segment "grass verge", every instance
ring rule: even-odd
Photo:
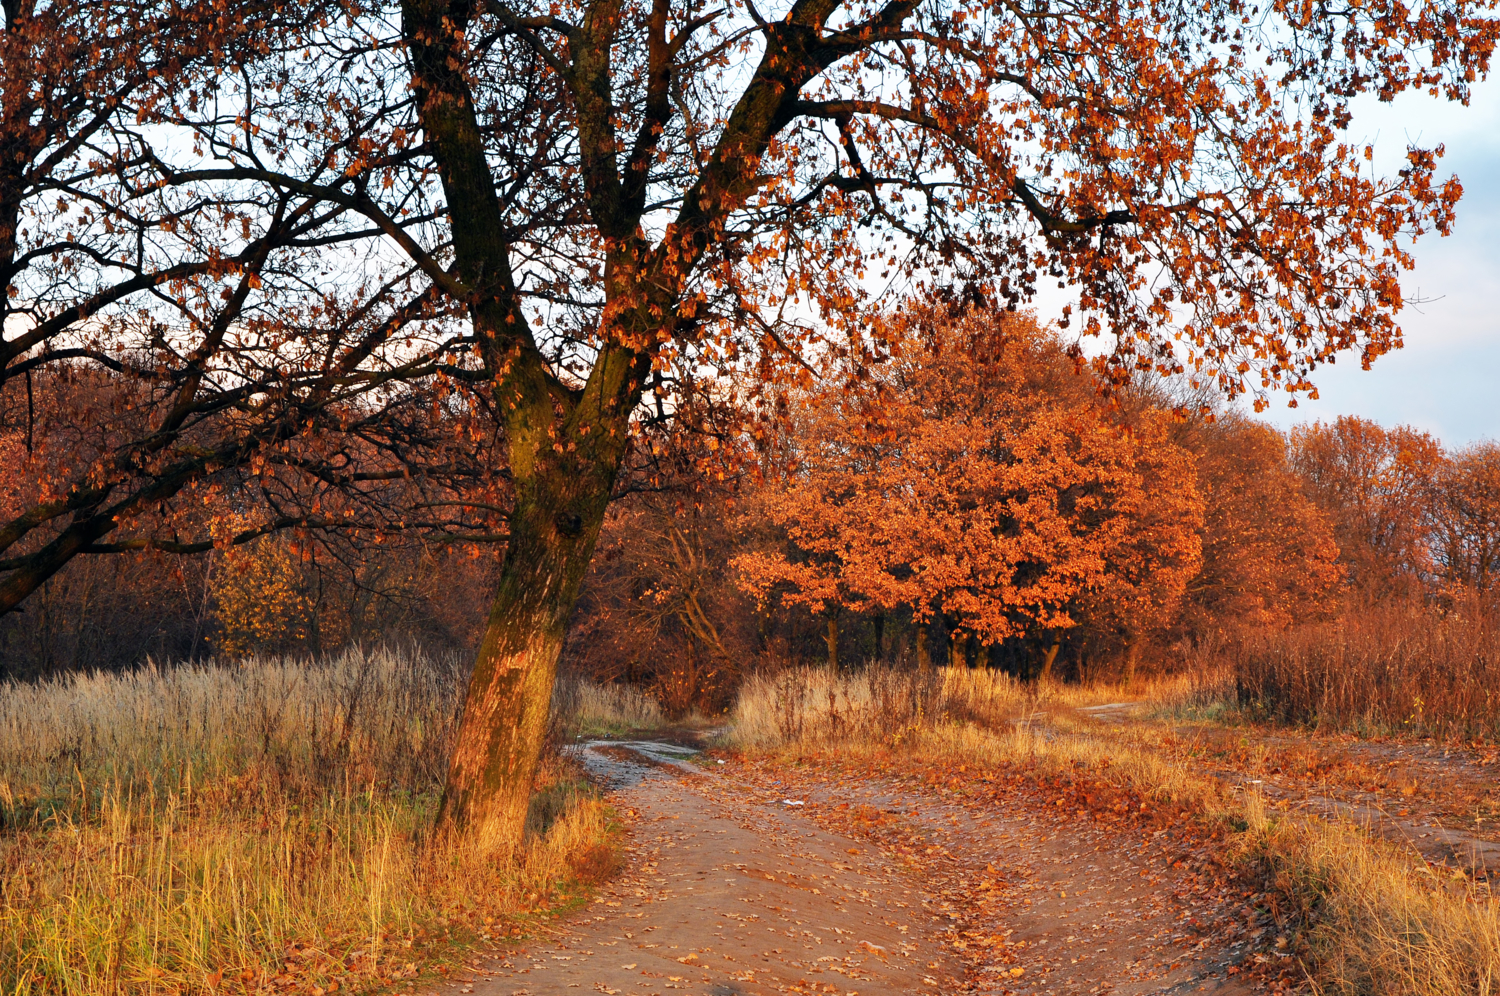
[[[610,813],[576,771],[555,758],[543,764],[526,842],[514,852],[496,854],[429,838],[464,674],[457,662],[384,652],[349,652],[330,661],[250,660],[235,665],[145,670],[118,676],[76,676],[48,684],[7,686],[0,693],[0,990],[11,996],[35,994],[308,992],[316,996],[342,991],[407,987],[469,946],[522,932],[528,920],[573,902],[615,866]]]

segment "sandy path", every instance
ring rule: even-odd
[[[810,800],[824,803],[815,812],[824,823],[852,817],[886,852],[898,856],[922,882],[929,910],[946,921],[945,942],[967,964],[962,991],[1033,996],[1108,993],[1130,996],[1205,992],[1226,996],[1257,991],[1238,971],[1264,933],[1263,917],[1236,902],[1234,893],[1186,870],[1173,831],[1130,835],[1056,810],[1018,793],[1003,806],[945,801],[931,792],[884,780],[832,783],[811,777],[798,785]]]
[[[709,790],[717,778],[590,751],[585,762],[612,783],[611,802],[627,816],[630,826],[625,873],[602,889],[587,909],[561,925],[553,937],[513,952],[471,983],[476,994],[566,994],[572,989],[630,994],[663,994],[669,989],[726,996],[730,994],[859,992],[861,996],[947,990],[953,985],[944,968],[951,963],[921,910],[918,888],[867,846],[826,831],[788,808]]]
[[[1128,994],[1208,992],[1229,996],[1254,990],[1225,971],[1241,954],[1218,935],[1200,935],[1192,897],[1175,894],[1170,872],[1151,871],[1156,853],[1129,853],[1096,832],[1058,834],[1053,823],[1017,812],[973,816],[963,808],[902,796],[894,786],[784,781],[752,766],[728,765],[705,775],[690,766],[607,747],[585,753],[586,764],[611,784],[611,799],[629,823],[626,869],[585,908],[561,923],[549,937],[503,952],[471,977],[438,986],[441,996],[567,996],[573,989],[638,996],[666,996],[669,989],[716,996],[781,993],[875,996],[901,993]],[[875,825],[853,815],[874,810],[885,814]]]

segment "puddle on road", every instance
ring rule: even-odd
[[[702,753],[700,749],[681,744],[658,741],[597,739],[569,745],[564,750],[577,756],[590,776],[613,789],[633,786],[647,778],[654,768],[668,767],[696,775],[702,775],[703,771],[691,761]]]
[[[1134,717],[1142,709],[1142,702],[1118,702],[1091,706],[1078,707],[1076,711],[1095,720],[1118,723]]]

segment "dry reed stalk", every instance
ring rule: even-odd
[[[1492,607],[1477,600],[1464,600],[1448,606],[1391,602],[1350,612],[1338,622],[1250,636],[1226,648],[1224,655],[1235,674],[1237,703],[1250,714],[1287,722],[1381,734],[1401,732],[1442,737],[1494,739],[1500,732],[1500,630]]]
[[[658,729],[666,725],[667,719],[658,702],[644,691],[625,685],[600,685],[572,676],[560,676],[554,686],[553,714],[564,718],[567,733],[589,735],[613,735],[634,731]]]
[[[464,675],[457,662],[407,654],[354,651],[324,662],[254,659],[234,665],[144,669],[131,674],[75,676],[42,685],[8,685],[0,693],[0,990],[11,996],[42,994],[252,992],[280,985],[350,989],[415,975],[451,941],[502,935],[518,914],[550,908],[578,894],[579,863],[609,840],[608,810],[571,770],[552,761],[543,771],[527,843],[517,853],[485,853],[465,843],[431,839],[430,827]],[[588,691],[603,710],[609,697]]]

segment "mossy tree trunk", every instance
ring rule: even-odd
[[[512,515],[509,542],[498,586],[477,658],[445,785],[439,821],[498,847],[518,840],[524,827],[531,787],[547,725],[552,686],[566,628],[601,525],[609,490],[560,479],[561,475],[551,471],[539,476]]]
[[[461,718],[440,807],[439,826],[503,847],[520,841],[548,716],[553,680],[564,637],[629,438],[628,419],[652,365],[650,353],[625,344],[645,337],[621,334],[602,345],[587,381],[580,389],[563,384],[550,369],[525,318],[511,267],[504,220],[468,83],[455,67],[461,64],[465,18],[442,0],[405,0],[403,14],[420,119],[448,201],[455,263],[451,274],[434,275],[466,302],[497,410],[501,412],[514,497],[503,564]],[[663,324],[618,253],[605,266],[606,295],[618,303],[613,321],[626,332],[636,331],[643,319]]]

